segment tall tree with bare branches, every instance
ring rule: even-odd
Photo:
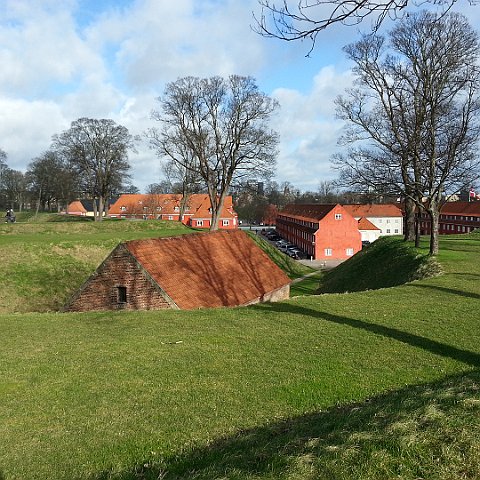
[[[438,230],[439,212],[446,192],[452,193],[465,188],[478,173],[480,162],[476,150],[480,134],[480,104],[478,95],[480,90],[479,45],[478,35],[470,26],[466,18],[459,14],[437,15],[426,12],[420,12],[402,20],[389,34],[388,39],[375,35],[365,36],[359,41],[345,48],[348,56],[355,64],[356,85],[343,96],[337,99],[338,116],[348,122],[348,127],[342,139],[344,144],[359,144],[336,158],[336,164],[341,170],[341,180],[345,186],[372,190],[381,193],[402,195],[411,204],[429,214],[431,225],[430,254],[438,253]]]
[[[130,178],[129,174],[130,166],[128,159],[129,151],[134,149],[134,141],[127,128],[117,124],[111,119],[100,119],[80,118],[72,123],[69,129],[53,137],[53,143],[55,150],[63,155],[81,180],[82,186],[81,190],[87,193],[94,201],[95,221],[102,220],[104,211],[109,199],[115,190],[120,189],[124,182]]]
[[[277,151],[278,135],[268,127],[268,123],[277,106],[277,101],[260,92],[253,78],[233,75],[225,79],[220,77],[203,78],[187,77],[168,84],[162,97],[158,98],[161,109],[152,113],[152,118],[162,123],[160,129],[153,128],[147,133],[153,148],[157,150],[159,156],[173,162],[195,178],[200,177],[209,195],[212,211],[212,219],[211,230],[217,230],[219,217],[232,181],[251,178],[268,177],[273,173]]]

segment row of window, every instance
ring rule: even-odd
[[[352,248],[346,248],[345,252],[347,256],[353,256],[354,254],[354,249]],[[333,252],[334,251],[330,248],[325,248],[324,251],[325,256],[332,256]]]
[[[471,216],[453,215],[440,215],[440,219],[443,220],[456,220],[469,221],[480,222],[480,217]]]
[[[400,219],[396,218],[393,222],[397,224],[400,223]],[[378,223],[383,223],[383,221],[380,217],[378,220]],[[391,223],[391,220],[387,218],[385,223]]]
[[[143,209],[143,211],[152,211],[153,209],[158,212],[162,211],[162,207],[160,206],[156,206],[154,209],[153,206],[144,206]],[[120,206],[120,211],[125,212],[129,209],[125,206]],[[175,211],[173,212],[179,212],[180,210],[180,208],[176,206],[173,210]],[[191,208],[187,207],[185,209],[186,212],[190,211],[190,209]]]
[[[224,219],[223,221],[222,219],[222,226],[229,226],[230,224],[230,220],[228,220]],[[196,226],[204,226],[204,220],[197,220],[196,222]],[[208,221],[207,222],[208,224]]]
[[[442,232],[446,231],[458,233],[468,233],[474,229],[474,227],[472,226],[459,225],[449,224],[440,224],[439,228]],[[423,228],[430,229],[430,222],[421,222],[421,227]]]

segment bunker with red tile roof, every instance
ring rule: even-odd
[[[238,306],[267,301],[277,301],[289,298],[290,279],[242,230],[231,230],[171,237],[129,241],[118,245],[80,289],[65,308],[66,311],[110,310],[124,309],[131,310],[172,308],[177,309],[191,309]]]

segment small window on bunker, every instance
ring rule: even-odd
[[[117,297],[118,303],[126,303],[127,301],[127,288],[124,286],[118,286],[117,289]]]

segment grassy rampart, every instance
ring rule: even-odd
[[[444,274],[396,287],[345,294],[298,297],[286,302],[240,308],[196,311],[114,312],[75,314],[0,314],[0,478],[8,480],[29,479],[123,480],[140,479],[229,479],[234,480],[350,479],[354,480],[480,478],[480,315],[480,234],[442,238],[439,259]]]

